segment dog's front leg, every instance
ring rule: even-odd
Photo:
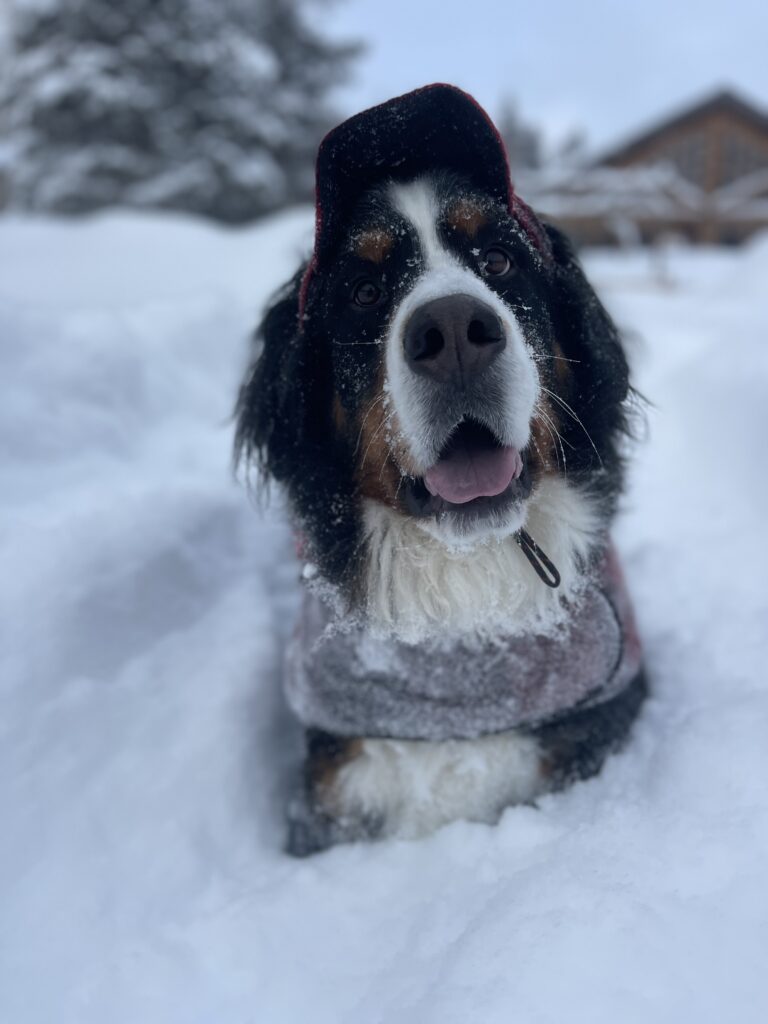
[[[310,730],[302,799],[294,803],[290,813],[289,853],[303,856],[338,843],[389,836],[409,838],[425,835],[450,822],[459,819],[489,823],[495,822],[505,807],[530,801],[551,787],[538,739],[513,731],[467,740],[430,741],[374,739],[342,739]]]
[[[294,856],[303,857],[323,850],[337,844],[375,838],[382,830],[382,818],[354,801],[344,801],[338,779],[343,770],[363,752],[363,740],[338,737],[317,729],[308,729],[306,735],[306,753],[300,790],[289,803],[287,818],[288,822],[287,852]]]

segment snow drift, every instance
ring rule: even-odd
[[[630,746],[595,779],[506,814],[497,828],[456,823],[426,841],[351,846],[298,863],[281,854],[283,802],[297,758],[298,737],[277,690],[279,663],[297,601],[297,568],[278,504],[260,515],[230,477],[230,413],[250,327],[267,294],[287,276],[311,238],[311,213],[302,210],[244,232],[225,232],[173,217],[111,216],[82,223],[0,220],[2,523],[0,727],[0,1019],[6,1024],[173,1024],[177,1022],[529,1022],[762,1022],[768,1013],[765,954],[768,937],[768,636],[768,554],[765,543],[768,350],[768,245],[737,252],[674,252],[662,285],[642,254],[591,256],[588,269],[628,336],[637,385],[652,401],[649,437],[638,449],[617,535],[639,614],[653,691]]]

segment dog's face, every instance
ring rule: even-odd
[[[335,427],[352,445],[360,494],[414,518],[435,535],[452,542],[498,532],[513,532],[521,525],[535,476],[556,467],[560,454],[556,448],[558,414],[553,408],[554,384],[567,365],[554,336],[541,260],[506,210],[450,176],[437,176],[409,183],[385,185],[363,200],[333,269],[322,280],[314,303],[329,330],[327,341],[333,367]]]
[[[239,441],[260,453],[263,466],[287,486],[316,559],[329,578],[350,578],[363,551],[362,506],[376,505],[410,521],[449,546],[512,534],[525,524],[529,504],[550,478],[589,494],[607,517],[619,486],[618,436],[623,428],[622,404],[627,392],[627,366],[615,330],[560,234],[550,231],[553,259],[545,260],[507,209],[454,175],[437,173],[411,181],[385,183],[361,198],[331,260],[313,277],[301,322],[297,316],[301,274],[268,314],[262,329],[264,347],[240,399]]]

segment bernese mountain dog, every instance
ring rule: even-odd
[[[621,491],[629,389],[627,360],[616,328],[588,282],[565,236],[537,218],[513,190],[504,147],[490,119],[472,98],[453,86],[430,85],[348,119],[326,137],[318,152],[315,252],[273,300],[263,319],[237,407],[236,452],[286,492],[304,568],[304,599],[284,671],[287,701],[307,732],[303,781],[289,807],[288,850],[298,856],[360,838],[421,836],[454,819],[494,822],[504,809],[593,774],[626,737],[646,693],[636,628],[608,530]]]

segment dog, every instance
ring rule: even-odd
[[[647,693],[639,640],[609,530],[622,488],[630,390],[628,366],[618,331],[596,296],[564,234],[539,219],[514,191],[502,142],[489,117],[470,96],[453,86],[433,84],[363,112],[333,129],[318,149],[315,251],[273,300],[256,335],[255,352],[237,403],[236,453],[286,492],[304,565],[305,599],[285,666],[287,701],[307,732],[301,791],[289,806],[288,851],[302,856],[341,842],[392,836],[418,838],[455,819],[494,823],[503,810],[597,773],[608,754],[623,743]]]

